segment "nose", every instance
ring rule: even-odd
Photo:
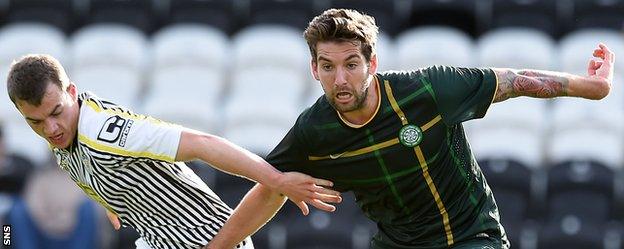
[[[346,74],[347,73],[344,69],[340,68],[339,67],[336,71],[335,81],[334,84],[338,86],[343,85],[344,85],[347,83],[347,79]]]
[[[57,124],[55,121],[48,119],[44,121],[44,124],[43,131],[46,136],[50,136],[55,134],[57,128]]]

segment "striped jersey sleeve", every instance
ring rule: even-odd
[[[80,141],[84,142],[91,147],[101,151],[137,159],[150,159],[174,163],[182,130],[181,126],[171,124],[149,117],[137,114],[123,108],[112,103],[94,98],[84,98],[83,105],[87,108],[81,108],[80,115],[81,119],[78,137]],[[125,162],[131,162],[134,160],[128,160]]]

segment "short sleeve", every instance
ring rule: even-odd
[[[132,127],[128,129],[128,136],[126,142],[128,150],[138,153],[143,153],[142,157],[146,157],[170,162],[174,162],[176,157],[183,127],[171,124],[148,117],[144,118],[145,119],[134,120]]]
[[[105,108],[101,102],[90,99],[86,99],[81,110],[79,125],[79,140],[95,150],[129,158],[146,158],[169,162],[174,162],[176,156],[183,127],[164,122],[150,117],[132,113],[131,111],[115,107]]]
[[[448,125],[452,125],[469,120],[483,117],[493,100],[497,85],[496,77],[492,69],[468,68],[464,68],[444,66],[435,66],[424,69],[423,73],[426,78],[424,84],[430,84],[433,91],[436,104],[444,122]]]

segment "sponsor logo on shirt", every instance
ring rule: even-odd
[[[125,119],[117,115],[109,117],[105,122],[98,135],[98,140],[113,144],[117,142],[119,146],[124,147],[126,143],[126,141],[129,131],[132,126],[134,121]]]

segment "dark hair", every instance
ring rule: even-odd
[[[7,88],[10,99],[15,104],[17,100],[25,101],[30,104],[36,106],[40,105],[48,84],[51,83],[64,90],[69,84],[69,80],[64,69],[58,60],[49,55],[37,54],[27,55],[12,63],[7,79]]]
[[[316,16],[309,24],[304,32],[304,36],[310,49],[313,61],[316,61],[317,52],[315,47],[319,42],[332,41],[360,41],[361,50],[366,60],[370,61],[372,54],[375,54],[375,48],[378,32],[378,28],[373,17],[350,9],[330,9],[325,11],[320,15]]]

